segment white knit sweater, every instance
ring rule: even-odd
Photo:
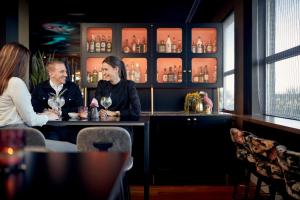
[[[25,123],[29,126],[41,126],[47,123],[48,117],[44,115],[39,115],[34,112],[31,102],[31,96],[26,85],[22,79],[16,77],[12,77],[9,81],[7,87],[3,93],[0,97],[0,127],[13,124],[21,124]]]

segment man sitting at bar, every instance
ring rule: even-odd
[[[32,104],[35,112],[41,113],[45,110],[49,110],[55,112],[59,112],[58,114],[63,117],[67,117],[69,112],[78,112],[78,107],[83,106],[83,101],[81,93],[79,87],[74,83],[66,80],[67,78],[67,74],[66,67],[64,63],[60,61],[54,61],[47,64],[47,71],[50,79],[42,83],[41,83],[33,89],[32,96]],[[70,130],[65,127],[46,127],[41,131],[45,134],[46,138],[60,140],[71,140],[69,136],[77,138],[69,134]],[[58,97],[64,97],[65,102],[61,109],[57,110],[53,110],[48,104],[49,97],[55,95]],[[75,139],[71,139],[72,140],[77,140]]]

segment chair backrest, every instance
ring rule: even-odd
[[[280,145],[276,147],[277,155],[278,162],[284,174],[284,178],[285,180],[287,193],[292,197],[296,199],[300,199],[300,152],[291,151],[286,148],[285,146],[281,145]]]
[[[119,127],[88,127],[90,128],[85,128],[79,131],[77,138],[77,147],[79,151],[97,151],[102,150],[122,152],[127,152],[131,153],[131,145],[132,147],[130,135],[126,129]]]
[[[253,160],[250,148],[248,145],[248,137],[249,135],[253,135],[252,133],[244,131],[242,131],[236,128],[231,128],[230,130],[230,134],[232,142],[235,144],[236,150],[236,155],[239,160],[248,161],[252,163],[255,163],[255,160]]]
[[[252,154],[256,161],[256,171],[261,175],[275,179],[283,179],[283,175],[282,173],[276,157],[276,146],[278,146],[277,142],[273,140],[261,138],[254,135],[252,135],[248,137],[249,146]]]
[[[1,128],[0,130],[9,130],[14,131],[14,130],[18,131],[22,130],[24,132],[25,136],[25,145],[28,146],[32,146],[45,147],[46,145],[45,141],[45,137],[43,135],[39,130],[32,128],[28,127],[24,128],[19,128],[3,127],[5,128]]]
[[[133,162],[133,158],[131,156],[132,144],[130,135],[126,129],[119,127],[91,127],[80,130],[77,136],[77,147],[78,151],[103,151],[122,152],[126,152],[130,155],[127,163],[124,170],[129,170],[132,166]]]

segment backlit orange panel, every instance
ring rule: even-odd
[[[199,81],[195,81],[195,79],[193,79],[194,76],[201,74],[199,73],[204,73],[205,67],[206,66],[207,66],[208,74],[208,83],[216,83],[217,77],[217,59],[215,58],[193,58],[192,61],[192,78],[192,82],[203,82],[196,79]]]
[[[112,28],[88,28],[87,31],[87,37],[89,42],[92,38],[92,34],[93,34],[95,38],[94,39],[97,37],[98,34],[101,38],[103,34],[107,40],[108,36],[112,39]]]
[[[102,63],[104,59],[105,58],[88,58],[86,64],[87,68],[86,66],[86,71],[92,73],[92,71],[96,68],[97,71],[101,70]]]
[[[216,47],[217,45],[217,32],[216,28],[192,28],[192,42],[190,43],[197,43],[199,37],[204,45],[210,44]],[[215,47],[215,51],[211,52],[214,53],[215,53],[217,49]]]
[[[163,76],[169,73],[176,73],[176,76],[178,73],[182,74],[182,59],[180,58],[158,58],[157,61],[157,82],[160,83],[171,82],[169,81],[164,80]],[[180,83],[182,80],[181,81],[175,80],[174,82]]]
[[[147,74],[147,59],[145,58],[124,58],[122,59],[125,65],[127,74],[127,79],[130,80],[134,81],[137,83],[146,83],[148,78],[149,74]]]

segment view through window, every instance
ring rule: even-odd
[[[287,118],[300,120],[300,25],[299,21],[300,17],[300,0],[267,0],[266,3],[266,68],[266,115],[277,116]]]

